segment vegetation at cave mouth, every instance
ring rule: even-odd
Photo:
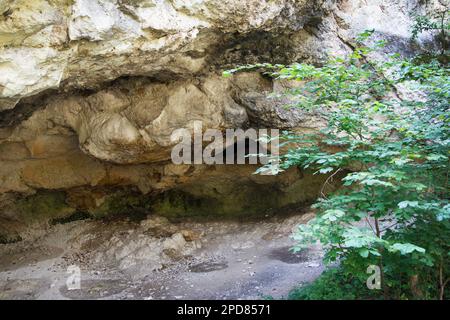
[[[344,57],[334,57],[322,66],[300,63],[287,66],[267,64],[248,65],[224,72],[225,77],[244,70],[262,69],[273,78],[302,81],[304,85],[286,92],[295,102],[291,106],[320,114],[329,125],[318,134],[303,134],[283,132],[282,142],[291,146],[281,157],[281,166],[275,160],[257,171],[269,170],[282,171],[294,165],[329,177],[316,204],[317,216],[306,225],[300,225],[294,235],[297,244],[293,251],[299,251],[319,241],[325,248],[325,262],[339,264],[338,268],[331,268],[313,283],[293,290],[289,298],[296,299],[443,299],[450,298],[450,234],[449,171],[450,115],[449,111],[450,83],[446,43],[441,40],[442,51],[438,54],[421,54],[407,60],[398,54],[381,54],[382,58],[374,59],[372,54],[381,52],[386,45],[385,41],[375,39],[373,29],[358,35],[351,55]],[[342,180],[344,187],[337,192],[327,193],[327,185],[337,174],[349,171]],[[412,34],[430,29],[431,21],[418,18]],[[378,270],[379,276],[371,290],[365,285],[371,270]],[[443,33],[449,29],[442,23]]]

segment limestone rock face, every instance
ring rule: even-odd
[[[254,177],[252,166],[236,166],[174,165],[170,160],[170,152],[175,143],[170,136],[175,129],[184,128],[193,131],[195,121],[201,121],[204,129],[252,128],[271,128],[315,131],[323,124],[315,115],[284,107],[291,101],[280,94],[293,83],[272,80],[255,72],[242,73],[231,78],[221,78],[221,70],[239,65],[258,62],[289,63],[300,61],[319,63],[332,54],[348,54],[355,35],[364,30],[376,28],[378,37],[394,40],[397,46],[387,49],[407,54],[432,38],[425,34],[416,45],[410,41],[411,11],[422,13],[427,10],[420,0],[375,1],[348,0],[89,0],[0,0],[0,222],[12,224],[30,208],[29,199],[39,199],[39,205],[33,207],[53,212],[85,211],[100,215],[116,210],[145,208],[182,216],[197,211],[207,214],[209,209],[227,214],[234,211],[258,212],[310,201],[316,197],[324,178],[293,170],[279,177]],[[65,193],[63,202],[45,194],[48,190]],[[254,197],[261,189],[274,197]],[[17,202],[24,195],[30,197],[22,207]],[[428,7],[439,6],[441,2],[434,0]],[[60,210],[60,206],[69,206],[74,210]],[[142,195],[152,199],[150,205]]]
[[[43,158],[69,152],[75,150],[73,133],[77,135],[79,147],[86,153],[98,159],[121,164],[145,163],[170,160],[170,150],[178,141],[171,139],[172,132],[183,127],[193,132],[195,123],[200,120],[204,129],[244,128],[249,126],[250,122],[264,128],[293,128],[303,121],[303,125],[313,117],[297,110],[285,110],[286,99],[267,99],[266,94],[278,90],[272,83],[256,73],[238,75],[230,80],[214,75],[197,80],[181,80],[168,83],[156,83],[143,79],[120,81],[114,85],[89,95],[58,95],[49,100],[45,107],[35,112],[31,117],[14,128],[11,133],[5,140],[11,150],[13,143],[23,143],[32,158]],[[312,122],[309,127],[317,129],[317,123]],[[5,154],[5,160],[14,156]],[[48,128],[49,123],[55,127]]]
[[[23,97],[30,96],[51,88],[93,88],[122,76],[137,75],[161,77],[165,74],[185,77],[200,73],[209,68],[211,62],[222,45],[227,35],[277,30],[298,31],[314,17],[322,15],[329,1],[283,0],[263,0],[238,1],[204,0],[200,1],[132,0],[59,0],[55,1],[37,0],[4,0],[0,5],[0,43],[3,47],[0,52],[0,110],[11,108]],[[228,37],[229,41],[236,40]]]
[[[264,90],[273,90],[271,83],[257,74],[242,74],[230,80],[214,76],[196,84],[188,80],[169,84],[155,84],[144,80],[130,81],[97,92],[89,96],[63,95],[52,97],[45,107],[34,112],[32,116],[13,128],[4,128],[2,142],[0,146],[0,176],[2,180],[0,192],[33,192],[37,189],[69,189],[83,186],[87,187],[127,185],[136,186],[143,194],[155,190],[166,190],[181,182],[187,182],[206,170],[207,166],[174,165],[170,160],[170,152],[175,143],[170,138],[171,133],[178,128],[192,129],[194,121],[201,121],[204,127],[217,129],[247,127],[251,123],[244,104],[237,102],[251,100],[257,95],[263,102]],[[251,173],[256,168],[244,166],[243,170],[228,165],[208,176],[219,181],[222,175],[234,172],[228,179],[239,178],[253,179]],[[275,127],[293,127],[294,123],[283,119],[293,119],[294,115],[299,116],[298,110],[283,110],[283,102],[273,100],[272,105],[281,116]],[[317,128],[318,123],[312,115],[304,114],[302,119],[309,119],[311,129]],[[270,124],[270,118],[262,116],[267,110],[254,105],[253,109],[261,114],[260,118]]]
[[[358,0],[347,1],[267,0],[226,1],[218,0],[169,1],[165,0],[54,0],[3,0],[0,4],[0,104],[0,110],[13,108],[20,99],[53,88],[97,88],[104,83],[122,76],[138,75],[162,78],[169,76],[188,77],[206,72],[215,62],[243,63],[241,54],[261,56],[273,59],[292,58],[317,58],[324,55],[328,49],[339,50],[343,48],[337,36],[352,36],[364,29],[374,28],[390,37],[408,39],[411,20],[408,12],[421,10],[418,0],[392,2],[384,0],[367,2]],[[254,44],[247,48],[242,42],[249,42],[253,38]],[[274,46],[270,48],[267,38],[272,38]],[[395,20],[395,28],[390,27]]]

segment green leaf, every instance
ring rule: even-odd
[[[441,154],[431,154],[427,156],[426,159],[430,161],[434,161],[447,160],[447,157]]]
[[[321,217],[324,219],[333,222],[337,220],[345,215],[345,212],[341,210],[337,209],[331,209],[333,210],[329,210],[325,211],[323,216]]]
[[[389,251],[394,252],[399,252],[403,255],[412,253],[412,252],[416,251],[420,253],[425,253],[426,249],[422,248],[410,243],[395,243],[389,247]]]
[[[366,248],[361,248],[359,251],[359,255],[364,258],[367,258],[369,255],[369,250]]]
[[[327,167],[322,169],[319,170],[319,171],[321,174],[325,174],[334,170],[333,169],[332,167]]]
[[[232,76],[232,72],[228,70],[227,71],[223,71],[222,73],[222,77],[227,78]]]
[[[418,201],[403,201],[399,203],[398,202],[398,206],[401,210],[402,209],[409,207],[414,207],[414,208],[418,206]]]

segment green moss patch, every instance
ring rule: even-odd
[[[18,200],[16,204],[16,209],[19,213],[20,217],[27,223],[42,221],[49,221],[53,219],[62,218],[72,214],[76,210],[68,206],[65,201],[65,193],[60,191],[40,191],[35,194],[22,199]]]
[[[95,218],[117,217],[124,215],[132,219],[139,220],[146,217],[150,210],[151,196],[140,193],[133,190],[119,190],[114,192],[113,192],[107,196],[101,205],[96,208],[89,210],[89,213]]]
[[[15,243],[21,241],[22,241],[22,237],[20,235],[16,234],[10,235],[12,234],[0,234],[0,244],[8,244]]]
[[[52,219],[50,222],[51,225],[62,224],[64,224],[69,223],[75,221],[84,220],[92,218],[92,215],[88,214],[90,213],[80,211],[76,211],[76,212],[70,215],[65,217]]]

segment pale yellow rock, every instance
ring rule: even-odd
[[[141,1],[125,0],[58,0],[54,1],[34,0],[3,0],[0,9],[0,92],[0,110],[13,108],[20,99],[53,88],[59,88],[63,82],[65,87],[94,87],[124,75],[145,75],[154,76],[164,72],[186,76],[207,69],[208,51],[220,44],[220,34],[237,32],[245,33],[257,30],[267,31],[278,28],[297,30],[308,20],[312,10],[323,11],[328,4],[314,4],[307,1],[270,0],[228,1],[224,2],[220,0],[190,1],[145,0]],[[195,58],[190,52],[196,52]]]
[[[52,88],[96,88],[105,83],[123,76],[135,75],[159,78],[168,75],[182,77],[203,73],[218,59],[231,57],[240,50],[243,39],[255,37],[255,44],[250,44],[251,58],[245,52],[241,59],[252,58],[257,62],[273,62],[259,59],[258,54],[270,54],[271,49],[290,56],[290,60],[324,60],[329,53],[345,53],[348,49],[339,38],[349,39],[366,29],[374,28],[387,37],[400,39],[406,44],[411,24],[410,12],[423,13],[427,10],[417,1],[402,1],[375,0],[370,2],[355,0],[336,3],[330,0],[311,1],[305,0],[194,0],[190,1],[180,0],[52,0],[3,0],[0,4],[0,110],[13,108],[21,99]],[[257,39],[258,34],[273,37],[274,44],[266,43],[266,48],[258,53],[255,47],[261,43]],[[438,0],[427,1],[429,10],[442,6]],[[304,26],[311,26],[317,31],[311,32]],[[424,35],[422,40],[429,40],[429,35]],[[246,62],[237,60],[231,63],[237,64]],[[278,47],[285,41],[284,47]]]
[[[69,188],[79,186],[88,185],[95,186],[104,178],[106,173],[102,165],[95,160],[77,151],[63,156],[40,160],[29,160],[25,162],[21,174],[21,178],[27,185],[35,188],[54,189]]]

